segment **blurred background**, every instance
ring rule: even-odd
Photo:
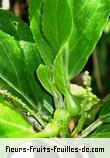
[[[78,85],[82,85],[82,75],[85,70],[89,71],[91,76],[92,76],[92,84],[93,92],[99,96],[101,98],[102,98],[109,93],[110,93],[110,20],[109,20],[106,25],[103,33],[97,45],[84,68],[80,74],[74,79],[72,81],[73,83],[77,83]],[[20,16],[23,20],[24,21],[29,24],[28,15],[28,0],[0,0],[0,7],[7,9],[13,12],[18,16]]]

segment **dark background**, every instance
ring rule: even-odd
[[[76,84],[82,85],[82,75],[85,70],[87,70],[89,71],[91,76],[92,76],[92,86],[94,93],[96,93],[99,97],[103,98],[104,96],[110,92],[110,22],[108,22],[102,35],[101,38],[98,43],[93,53],[90,57],[86,65],[83,70],[76,78],[71,81],[74,83],[78,83]],[[21,17],[25,22],[29,24],[28,15],[28,0],[9,0],[10,4],[10,6],[9,10],[15,13],[16,15]],[[0,5],[2,8],[2,0],[0,0]]]

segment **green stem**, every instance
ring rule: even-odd
[[[56,109],[63,108],[65,107],[63,100],[63,99],[60,93],[57,92],[53,94],[53,95],[55,106]]]
[[[81,132],[82,129],[86,120],[87,116],[87,112],[83,111],[81,116],[78,122],[78,124],[75,129],[71,135],[71,136],[76,137],[77,137],[78,133]]]
[[[44,130],[33,135],[32,138],[47,138],[54,137],[58,136],[60,127],[59,126],[57,123],[55,123],[54,119],[52,122],[48,124]]]
[[[66,110],[68,109],[57,109],[54,114],[53,120],[51,120],[44,130],[40,132],[33,135],[33,138],[44,138],[53,137],[60,136],[64,138],[65,137],[68,135],[68,129],[67,131],[69,123],[71,119],[71,117],[68,111]]]

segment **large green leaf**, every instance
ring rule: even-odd
[[[32,88],[33,94],[33,98],[36,99],[35,104],[39,105],[40,107],[41,109],[41,107],[45,102],[46,100],[50,105],[51,103],[51,99],[48,93],[46,93],[46,91],[41,87],[40,83],[37,78],[36,74],[36,70],[39,65],[39,64],[43,63],[39,53],[37,49],[35,44],[27,42],[21,41],[20,44],[24,54],[24,59],[26,66],[25,73],[27,74],[29,83],[30,85],[31,90]],[[52,108],[52,105],[49,106],[51,106],[50,109]],[[31,93],[32,95],[32,92]]]
[[[101,105],[101,109],[99,113],[99,116],[102,116],[107,114],[110,113],[110,94],[108,95],[102,100]]]
[[[28,87],[27,90],[26,89],[27,88],[22,88],[20,89],[24,89],[27,91],[25,91],[23,90],[26,95],[33,100],[34,99],[33,105],[35,104],[39,105],[46,101],[50,100],[46,93],[42,89],[39,82],[38,82],[35,71],[37,67],[38,67],[40,63],[43,63],[39,53],[34,43],[31,43],[33,40],[31,32],[28,26],[18,17],[12,13],[8,11],[0,9],[0,29],[5,32],[9,34],[15,38],[16,40],[20,41],[19,43],[21,47],[21,49],[18,45],[19,52],[20,51],[22,52],[17,54],[17,51],[16,54],[22,58],[21,61],[22,64],[21,65],[25,68],[20,68],[24,70],[27,76],[26,83],[29,86],[21,84],[23,85],[21,86]],[[0,80],[0,84],[1,86],[6,88],[10,91],[12,92],[13,90],[2,80]],[[18,57],[17,58],[14,52],[15,59],[16,58],[13,64],[14,65],[16,65],[16,60]],[[16,51],[17,47],[17,42],[15,42],[16,43],[16,47],[15,50],[12,51]],[[43,101],[42,96],[44,93],[44,101]],[[23,75],[25,77],[23,70],[22,71]],[[16,90],[19,91],[21,93],[19,88]],[[20,80],[23,80],[22,76]],[[10,36],[10,41],[11,43],[11,38]],[[6,39],[8,37],[6,36],[5,36]],[[23,63],[22,62],[24,62],[24,65],[22,65]],[[17,69],[18,69],[17,66],[15,66]],[[4,21],[4,17],[5,15],[5,19]],[[28,95],[26,94],[28,91]],[[4,39],[4,34],[5,35],[4,33],[3,37]],[[16,25],[17,23],[17,26],[14,26]],[[12,40],[13,42],[14,40],[14,39]],[[19,72],[19,70],[17,70],[18,72]],[[17,74],[21,75],[19,73]],[[15,23],[15,25],[14,24],[12,23]],[[3,60],[1,63],[2,64]],[[8,49],[10,49],[9,47]],[[28,83],[27,81],[28,79]],[[29,87],[29,91],[28,89]],[[28,42],[29,41],[31,42]],[[12,47],[12,44],[11,45]],[[8,69],[7,70],[8,72]]]
[[[96,44],[100,37],[105,25],[107,21],[107,19],[110,13],[110,0],[102,1],[104,0],[78,0],[80,1],[72,0],[68,0],[71,2],[73,17],[73,29],[71,37],[69,44],[70,49],[69,62],[69,66],[68,71],[69,69],[69,74],[70,78],[72,78],[78,74],[86,63]]]
[[[87,0],[81,0],[77,2],[75,0],[71,0],[71,6],[73,14],[73,21],[72,32],[70,40],[68,44],[70,44],[67,46],[66,42],[65,44],[66,48],[66,52],[62,49],[58,54],[56,58],[54,63],[55,79],[57,86],[61,93],[65,95],[68,90],[68,86],[69,80],[77,75],[81,70],[86,63],[90,54],[92,53],[92,51],[96,44],[100,36],[107,21],[107,19],[110,13],[110,5],[108,8],[108,3],[106,2],[110,1],[110,0],[106,1],[92,0],[91,1]]]
[[[59,91],[66,96],[69,91],[69,87],[68,72],[68,53],[69,55],[68,49],[68,45],[65,45],[63,49],[59,52],[55,59],[54,64],[54,76],[56,85]]]
[[[67,0],[63,0],[59,1],[60,0],[52,1],[46,0],[43,4],[41,0],[43,10],[41,13],[41,6],[40,2],[39,5],[36,5],[36,11],[37,12],[33,15],[32,7],[32,4],[30,4],[30,10],[29,8],[31,19],[31,29],[33,33],[34,38],[36,42],[37,46],[46,65],[50,66],[50,63],[53,63],[53,60],[57,54],[63,53],[66,51],[62,49],[65,47],[65,43],[67,43],[69,39],[71,34],[72,24],[72,17],[71,10],[69,4]],[[63,65],[57,56],[57,59],[59,60],[55,60],[55,74],[56,72],[55,79],[57,84],[60,84],[56,86],[60,90],[62,86],[62,91],[66,91],[64,89],[65,87],[64,82],[65,82],[63,78],[65,78],[64,71],[62,75],[61,69],[66,69],[67,70],[68,65],[67,62],[68,64],[67,58],[68,60],[68,54],[66,54],[67,52],[65,54],[65,60],[66,60],[64,64]],[[45,35],[45,44],[47,41],[47,43],[48,48],[52,48],[50,52],[52,56],[53,54],[53,58],[49,57],[51,56],[47,54],[49,52],[43,44],[42,46],[41,38],[42,40]],[[67,76],[67,73],[68,72],[64,70],[66,74]],[[42,51],[38,48],[40,47],[41,47]],[[61,73],[59,75],[59,76],[56,74]],[[29,1],[31,2],[30,3],[35,3],[33,2]],[[49,92],[51,91],[48,88]],[[33,16],[33,18],[32,19],[32,14]],[[38,70],[41,71],[41,70],[42,69]],[[61,79],[60,80],[60,81],[57,80]],[[57,72],[57,71],[58,69],[58,73]],[[39,76],[41,73],[40,71],[40,73]],[[68,20],[68,24],[67,22]],[[60,85],[60,89],[59,87]]]
[[[52,104],[52,100],[51,96],[47,93],[41,85],[39,81],[38,80],[36,73],[36,70],[40,64],[43,64],[43,62],[37,49],[36,45],[32,43],[22,41],[21,43],[20,41],[21,48],[23,49],[25,60],[26,65],[27,69],[26,71],[30,84],[30,88],[32,89],[34,96],[35,99],[36,97],[36,101],[35,104],[37,108],[37,110],[39,110],[49,116],[46,117],[52,117],[50,116],[54,114],[53,113],[54,109]],[[45,76],[43,76],[44,78],[45,80]]]
[[[52,54],[52,51],[49,45],[48,44],[48,43],[45,39],[42,33],[42,29],[41,25],[42,21],[42,16],[41,12],[42,6],[43,5],[41,0],[40,3],[38,0],[38,5],[35,5],[33,7],[33,4],[30,4],[35,2],[30,0],[30,1],[29,5],[30,3],[29,9],[30,17],[31,21],[30,19],[30,25],[33,35],[33,37],[36,43],[37,47],[38,48],[42,58],[45,64],[49,66],[51,65],[54,58],[54,54]],[[34,16],[33,13],[33,9],[34,11]],[[36,13],[35,11],[36,9]]]
[[[89,137],[94,138],[110,138],[110,124],[103,124],[99,126]]]
[[[34,6],[30,5],[30,16],[33,17],[31,21],[31,27],[34,37],[35,41],[36,41],[40,51],[43,59],[47,65],[51,64],[52,62],[49,63],[50,60],[53,60],[57,53],[59,48],[62,48],[62,44],[65,44],[67,41],[69,45],[69,53],[67,56],[68,60],[68,64],[69,78],[70,79],[77,75],[79,73],[86,63],[96,44],[100,37],[108,18],[110,11],[110,0],[103,1],[101,0],[79,0],[78,2],[75,0],[65,0],[57,1],[59,0],[54,1],[44,0],[46,1],[41,1],[41,3],[37,1],[39,5]],[[32,12],[32,8],[34,8],[34,13]],[[70,38],[69,43],[68,40],[69,36]],[[72,25],[72,32],[71,29],[71,23]],[[71,20],[71,14],[73,15]],[[36,8],[36,13],[35,10],[35,6]],[[70,35],[70,31],[71,33],[71,38]],[[33,5],[35,2],[34,0]]]
[[[99,112],[99,116],[102,121],[108,123],[110,123],[110,94],[108,95],[102,100],[101,104],[101,108]]]
[[[100,117],[101,120],[105,123],[110,123],[110,111],[108,114],[101,116]]]
[[[14,138],[17,137],[21,138],[26,137],[30,137],[35,133],[31,125],[16,111],[15,110],[11,104],[6,101],[0,96],[0,137],[3,138],[1,137],[8,138],[12,138],[10,137]]]
[[[67,42],[70,36],[71,31],[72,27],[72,17],[71,10],[69,5],[68,0],[45,0],[44,3],[43,11],[42,16],[42,29],[45,37],[49,43],[49,44],[52,48],[52,52],[56,52],[54,53],[57,54],[59,49],[62,48],[65,43],[66,42]]]
[[[21,19],[21,18],[10,12],[6,10],[0,9],[0,28],[2,31],[7,33],[15,37],[16,40],[22,40],[29,41],[33,41],[32,33],[31,32],[29,28],[26,23],[24,23]]]
[[[66,41],[67,42],[69,40],[70,34],[72,27],[72,16],[71,12],[70,7],[67,0],[61,0],[51,1],[47,0],[45,1],[41,1],[40,4],[38,0],[38,3],[39,5],[34,6],[34,16],[33,13],[33,11],[31,11],[33,8],[31,3],[35,3],[30,1],[30,10],[29,8],[31,18],[30,25],[31,23],[31,28],[34,38],[34,39],[39,50],[42,58],[43,59],[45,64],[49,66],[52,64],[53,64],[54,59],[60,48],[62,48]],[[36,8],[36,13],[35,10],[35,6]],[[33,16],[32,18],[32,14]],[[68,24],[67,22],[68,20]]]
[[[19,44],[14,38],[0,31],[0,78],[6,83],[3,88],[7,88],[7,84],[13,89],[16,91],[27,101],[31,108],[35,110],[36,112],[38,109],[38,107],[42,108],[46,101],[50,107],[51,101],[51,99],[41,86],[36,77],[36,69],[41,62],[42,64],[42,61],[40,57],[36,47],[35,44],[27,42],[20,42],[20,46]],[[3,86],[1,83],[0,81],[1,86]],[[20,47],[21,45],[21,49]]]
[[[31,20],[34,15],[36,11],[37,10],[38,10],[41,4],[41,1],[43,0],[29,0],[29,14],[30,22]]]

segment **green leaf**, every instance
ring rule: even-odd
[[[32,7],[30,3],[30,7],[31,25],[31,29],[33,33],[34,38],[36,42],[37,48],[39,49],[41,56],[44,61],[46,65],[50,66],[52,63],[59,50],[59,55],[62,50],[65,44],[69,39],[71,31],[72,25],[72,16],[71,11],[69,7],[68,1],[64,0],[62,1],[56,0],[58,1],[52,1],[46,0],[43,5],[41,4],[43,2],[41,1],[37,7],[36,5],[36,12],[32,13],[34,11],[31,11],[33,7]],[[48,91],[52,93],[52,90],[50,90],[49,84],[48,82],[48,87],[47,89],[47,84],[44,78],[41,79],[41,72],[39,72],[38,75],[40,80],[42,80],[41,82]],[[62,83],[62,78],[61,80],[58,76],[56,73],[55,81],[60,85],[57,85],[58,89],[60,89],[59,86],[62,87],[62,84],[57,80],[60,79]],[[44,46],[43,38],[45,36],[44,41],[45,39],[45,45],[47,41],[47,44],[48,48],[52,48],[51,51],[47,50],[47,47]],[[58,68],[60,63],[59,63],[56,61],[55,67],[57,67],[58,65]],[[49,51],[53,56],[52,59],[48,53]],[[41,5],[42,5],[43,9],[43,13],[41,13]],[[54,69],[56,70],[55,72],[57,73],[57,68]],[[57,59],[59,60],[59,56]],[[42,71],[41,69],[38,71]],[[66,22],[67,20],[68,22],[68,23]],[[46,79],[48,77],[47,75]],[[66,60],[68,63],[67,59]],[[47,62],[49,61],[50,63]],[[62,64],[61,67],[63,66]],[[64,79],[63,80],[65,83]],[[33,14],[33,18],[32,16]]]
[[[38,32],[38,30],[34,28],[38,25],[36,25],[36,21],[39,19],[40,26],[39,31],[41,28],[40,35],[45,38],[48,46],[52,48],[52,54],[54,51],[54,55],[55,57],[57,53],[58,54],[56,58],[54,63],[55,75],[55,80],[57,84],[57,86],[61,93],[65,94],[66,90],[67,92],[69,79],[70,79],[74,77],[79,73],[86,63],[96,44],[100,37],[108,18],[110,11],[110,6],[108,5],[110,0],[105,1],[99,0],[95,0],[94,4],[94,0],[88,1],[90,0],[81,0],[77,2],[74,0],[73,1],[69,0],[69,4],[68,5],[68,1],[53,1],[45,0],[42,6],[42,13],[40,9],[39,10],[41,14],[40,16],[38,10],[37,8],[37,10],[34,17],[31,21],[31,28],[34,36],[37,37]],[[51,60],[51,59],[48,54],[43,59],[45,62],[45,64],[50,64],[46,62]],[[64,49],[65,45],[68,45],[68,49],[65,54],[63,48]],[[42,55],[40,56],[44,56],[45,53],[42,50]],[[39,42],[39,41],[38,37],[35,42]],[[43,50],[46,50],[45,47],[42,46]],[[71,12],[73,16],[71,20]],[[38,46],[41,46],[40,42]],[[67,20],[68,18],[68,24],[67,22],[66,18]],[[35,30],[37,33],[37,34],[35,34]],[[71,28],[71,24],[72,26],[72,31]],[[60,9],[57,8],[59,7]],[[48,60],[47,58],[48,55]]]
[[[110,124],[103,124],[99,126],[89,137],[94,138],[110,138]]]
[[[44,3],[43,11],[42,16],[42,29],[45,37],[49,43],[49,44],[52,48],[52,51],[56,53],[54,54],[57,54],[59,49],[63,47],[63,46],[68,40],[69,39],[72,27],[72,17],[71,10],[69,5],[68,0],[45,0]]]
[[[24,23],[21,19],[21,18],[10,12],[9,11],[0,9],[0,29],[4,32],[10,34],[10,35],[15,37],[16,40],[18,40],[31,41],[32,43],[33,39],[32,34],[29,28],[26,23]]]
[[[36,13],[35,10],[35,6],[34,9],[34,16],[33,14],[31,0],[29,10],[31,19],[30,24],[30,25],[33,35],[35,41],[38,49],[39,49],[41,56],[44,61],[45,64],[49,66],[52,64],[58,52],[63,46],[69,39],[72,27],[72,16],[71,12],[70,7],[67,0],[60,0],[52,1],[46,0],[45,2],[41,1],[40,4],[38,0],[38,5],[36,5]],[[68,24],[67,22],[68,19]]]
[[[29,0],[29,14],[30,22],[35,13],[38,8],[39,10],[39,8],[41,4],[41,1],[43,0]]]
[[[16,111],[13,107],[13,105],[12,105],[6,101],[0,96],[0,137],[3,138],[23,138],[30,137],[35,133],[32,127],[21,115],[21,114]]]
[[[30,7],[29,11],[31,11],[28,13],[32,14],[32,15],[31,15],[29,15],[34,17],[31,17],[30,26],[31,30],[33,34],[33,37],[36,43],[38,49],[43,60],[45,64],[49,66],[51,65],[54,58],[54,54],[53,56],[52,51],[50,47],[44,37],[42,33],[41,27],[42,19],[41,10],[42,6],[42,2],[41,0],[39,5],[35,5],[34,7],[34,15],[33,15],[32,10],[33,10],[33,8],[30,4],[29,9]],[[30,3],[31,5],[31,0]],[[35,11],[36,8],[36,13]]]
[[[53,110],[52,101],[50,96],[41,86],[36,75],[36,70],[41,63],[43,63],[43,62],[37,49],[36,45],[32,43],[21,41],[23,42],[20,42],[21,47],[24,53],[24,55],[27,71],[25,68],[26,73],[28,77],[28,79],[30,83],[30,88],[32,89],[34,96],[35,99],[36,97],[35,105],[37,105],[37,110],[39,107],[40,111],[42,109],[43,111],[43,108],[45,113],[45,110],[51,114],[53,114]]]
[[[99,113],[99,116],[103,116],[110,113],[110,94],[108,95],[102,100],[101,105],[101,109]]]
[[[37,74],[40,81],[43,86],[53,97],[53,98],[55,105],[56,108],[62,108],[64,105],[62,95],[61,95],[56,87],[56,85],[54,79],[53,70],[48,67],[49,66],[40,65],[37,70]]]
[[[20,42],[20,46],[18,42],[14,40],[14,38],[0,31],[0,77],[5,83],[3,88],[8,88],[7,87],[8,84],[13,90],[17,92],[25,99],[28,104],[33,110],[38,111],[38,106],[41,110],[46,101],[51,108],[52,108],[51,99],[49,96],[40,85],[36,77],[37,77],[35,71],[39,64],[43,62],[42,61],[40,57],[36,47],[35,44],[27,42]],[[3,85],[0,83],[2,88]],[[21,44],[21,49],[20,47]]]
[[[101,108],[99,112],[99,117],[103,122],[110,123],[110,94],[106,96],[101,102]]]
[[[71,37],[69,44],[70,51],[69,60],[69,69],[68,67],[69,73],[69,78],[72,78],[76,76],[82,69],[86,63],[89,57],[97,43],[100,37],[105,25],[107,21],[107,19],[110,13],[110,0],[103,1],[101,0],[79,0],[78,2],[75,0],[68,0],[70,1],[72,6],[73,20],[73,29]]]
[[[45,89],[51,94],[53,94],[53,82],[52,84],[53,80],[53,76],[51,75],[53,75],[51,70],[48,66],[40,65],[37,70],[38,79],[39,79]]]
[[[110,111],[108,114],[101,116],[100,117],[101,120],[105,123],[110,123]]]
[[[67,70],[68,66],[68,52],[69,54],[68,49],[68,45],[65,45],[65,46],[58,54],[55,59],[54,64],[54,77],[56,85],[59,91],[66,96],[69,91],[69,87],[68,72],[68,68]]]
[[[31,21],[31,29],[33,33],[35,41],[37,42],[37,46],[39,49],[42,57],[46,65],[51,65],[60,47],[62,49],[63,45],[67,41],[69,46],[68,63],[68,68],[69,79],[70,79],[76,76],[82,69],[86,63],[88,59],[100,37],[105,25],[107,21],[107,19],[110,13],[110,0],[105,1],[99,0],[90,0],[92,1],[86,0],[80,0],[77,2],[74,0],[68,0],[70,1],[65,0],[57,1],[59,0],[54,1],[44,0],[46,1],[41,1],[41,4],[38,0],[38,7],[36,4],[36,13],[35,11],[35,7],[33,7],[34,8],[34,12],[33,14],[30,10],[30,16],[34,15]],[[71,28],[71,24],[72,26],[72,31]],[[71,18],[71,14],[73,15]],[[32,11],[32,7],[29,8],[31,8]]]

